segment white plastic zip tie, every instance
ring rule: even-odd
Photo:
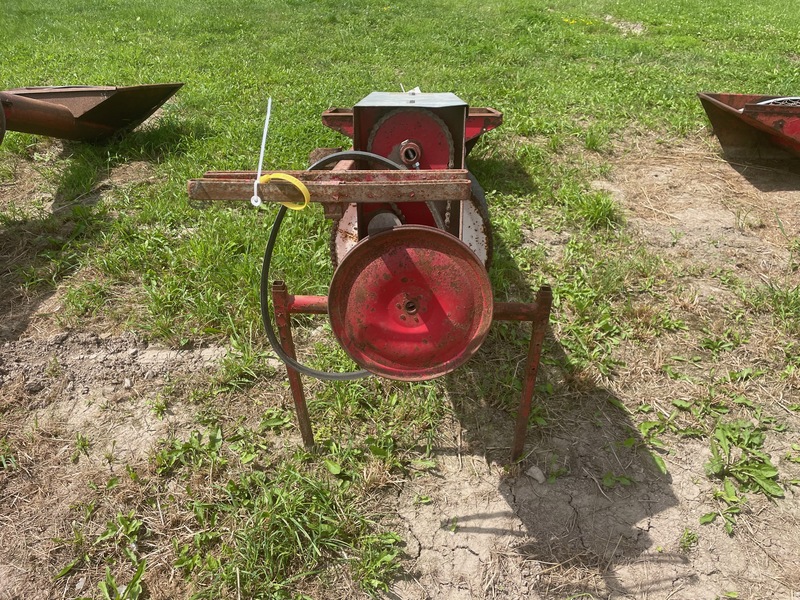
[[[262,203],[261,199],[258,195],[258,183],[261,177],[262,168],[265,148],[271,114],[271,108],[272,100],[269,96],[266,112],[266,115],[262,138],[257,174],[254,184],[254,193],[250,200],[252,205],[255,207],[259,207]]]

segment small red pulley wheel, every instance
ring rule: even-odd
[[[479,349],[492,322],[493,298],[489,277],[482,262],[467,245],[453,235],[432,227],[417,225],[405,225],[364,238],[341,261],[334,274],[329,291],[329,315],[333,331],[343,348],[357,364],[375,374],[390,379],[406,381],[422,381],[449,373],[467,361]]]

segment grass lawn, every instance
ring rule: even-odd
[[[494,327],[482,354],[456,375],[427,383],[401,384],[372,378],[351,384],[306,382],[319,450],[302,452],[282,373],[260,328],[258,278],[274,209],[196,207],[186,198],[186,181],[208,170],[253,170],[257,164],[266,99],[274,98],[264,169],[302,169],[311,149],[346,145],[347,140],[319,123],[323,109],[351,106],[372,91],[452,91],[473,106],[491,106],[505,113],[502,128],[483,136],[468,165],[486,191],[496,238],[491,276],[497,300],[528,301],[544,281],[554,286],[555,305],[545,358],[546,376],[531,423],[546,435],[565,429],[558,406],[593,383],[611,389],[633,348],[642,355],[664,340],[681,340],[685,352],[665,357],[652,376],[693,383],[691,395],[631,398],[623,391],[605,408],[631,421],[628,450],[651,460],[655,478],[688,437],[711,456],[695,477],[715,485],[699,523],[735,534],[746,498],[782,500],[796,476],[774,465],[776,448],[796,463],[797,372],[800,367],[800,289],[797,274],[800,232],[786,227],[777,243],[790,257],[783,277],[754,278],[666,255],[647,245],[611,192],[594,184],[611,176],[615,166],[637,160],[639,144],[669,147],[704,139],[709,129],[695,94],[707,90],[794,96],[800,93],[800,13],[787,3],[601,0],[473,2],[306,1],[181,3],[173,1],[17,0],[4,8],[0,89],[45,85],[120,85],[180,81],[186,84],[150,124],[105,145],[70,144],[9,131],[0,149],[0,278],[5,322],[19,317],[17,308],[56,294],[62,306],[49,322],[53,330],[129,332],[173,350],[225,349],[214,369],[174,377],[142,404],[155,419],[181,412],[189,417],[134,463],[110,456],[95,433],[69,430],[67,455],[36,458],[35,405],[14,398],[10,380],[0,385],[0,470],[0,499],[9,504],[12,492],[44,464],[96,465],[88,481],[29,579],[56,595],[97,597],[297,598],[381,594],[407,570],[406,540],[393,521],[396,493],[408,481],[435,477],[437,449],[461,402],[476,400],[504,414],[514,412],[520,385],[511,367],[526,350],[528,331],[513,324]],[[325,294],[333,272],[328,249],[329,224],[317,207],[287,217],[272,268],[296,293]],[[319,369],[348,370],[354,366],[331,342],[322,320],[300,320],[306,362]],[[710,278],[732,298],[729,312],[688,315],[682,300],[692,280]],[[784,427],[757,391],[784,384],[790,420]],[[727,360],[767,327],[772,338],[752,362]],[[608,491],[632,483],[621,471],[597,474]],[[681,543],[689,549],[697,543],[691,528]],[[8,521],[20,518],[10,508],[0,513]],[[127,169],[127,179],[117,186],[113,177]]]

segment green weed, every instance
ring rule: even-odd
[[[718,518],[722,519],[725,530],[729,535],[733,534],[737,517],[741,512],[746,499],[744,495],[737,492],[733,482],[738,484],[741,491],[760,493],[771,498],[780,498],[784,496],[784,491],[777,481],[778,471],[772,463],[770,458],[762,449],[766,434],[763,429],[749,421],[734,421],[729,423],[717,423],[711,442],[712,459],[704,466],[708,475],[723,480],[723,488],[715,492],[714,496],[719,502],[720,506],[718,510],[701,516],[700,523],[705,524],[713,522]]]
[[[706,465],[707,474],[722,479],[729,477],[737,481],[745,490],[759,492],[772,497],[783,497],[783,490],[777,482],[778,471],[772,464],[770,458],[762,449],[765,438],[764,430],[748,421],[734,421],[730,423],[719,423],[715,429],[711,441],[712,458]]]
[[[737,516],[741,513],[746,502],[746,497],[738,495],[735,488],[729,479],[724,479],[722,490],[716,490],[713,497],[719,501],[719,507],[717,511],[707,513],[701,516],[699,522],[704,525],[712,523],[718,518],[722,519],[725,530],[729,535],[733,535],[734,529],[736,524]]]
[[[266,432],[278,432],[292,424],[291,416],[284,412],[276,409],[267,409],[264,414],[256,431],[240,426],[227,440],[230,444],[230,448],[239,458],[241,464],[245,465],[257,459],[264,453],[268,451],[270,446],[265,437]]]
[[[181,467],[188,467],[197,469],[206,467],[224,466],[227,461],[220,453],[223,441],[221,427],[216,425],[203,434],[197,431],[193,431],[185,443],[175,438],[155,454],[155,464],[157,472],[162,475],[168,474]]]
[[[104,600],[137,600],[144,597],[143,592],[142,578],[146,569],[146,560],[144,559],[137,563],[137,568],[131,580],[125,585],[119,585],[111,572],[110,568],[106,566],[106,574],[104,580],[98,584],[98,588]]]
[[[167,397],[161,394],[159,394],[153,399],[147,402],[153,414],[159,419],[162,419],[167,412],[169,407],[169,403]]]
[[[634,480],[624,475],[617,475],[611,472],[606,472],[603,476],[601,480],[603,486],[610,489],[615,487],[619,485],[624,486],[629,486],[633,484]]]
[[[730,351],[738,347],[747,341],[739,331],[729,327],[724,330],[721,334],[716,335],[708,330],[703,331],[707,336],[700,341],[700,346],[705,349],[711,351],[715,359],[721,354],[719,353]]]
[[[88,457],[92,444],[89,439],[89,438],[78,432],[76,434],[75,449],[71,456],[72,463],[77,463],[79,460],[81,455]]]
[[[18,469],[18,463],[13,451],[11,444],[7,437],[3,436],[0,440],[0,468],[5,471],[10,471]]]
[[[685,553],[687,553],[697,546],[699,542],[699,536],[696,532],[689,528],[685,528],[680,538],[679,543],[680,550]]]

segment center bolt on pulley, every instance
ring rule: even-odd
[[[213,172],[189,183],[189,197],[195,200],[249,200],[253,194],[265,202],[282,202],[263,259],[261,299],[265,330],[277,354],[285,363],[304,445],[314,447],[313,431],[300,374],[331,380],[353,379],[371,374],[398,381],[422,381],[446,375],[464,364],[480,349],[493,320],[530,321],[533,327],[525,366],[523,386],[511,451],[514,462],[522,456],[543,342],[551,309],[552,291],[543,285],[533,303],[495,303],[488,275],[493,240],[485,197],[477,181],[464,167],[467,153],[482,134],[500,125],[503,116],[492,108],[472,108],[452,94],[396,93],[375,92],[350,109],[334,108],[323,113],[323,123],[353,139],[353,151],[333,152],[304,171],[273,173]],[[296,209],[310,202],[322,203],[326,217],[332,219],[331,260],[336,267],[327,296],[290,295],[284,283],[268,281],[272,253],[287,207]],[[292,314],[328,314],[335,339],[362,370],[348,373],[326,373],[297,362],[291,328]],[[268,304],[271,295],[278,335],[273,330]]]
[[[410,168],[419,168],[420,163],[421,149],[418,143],[406,139],[400,146],[400,157],[403,164]]]

